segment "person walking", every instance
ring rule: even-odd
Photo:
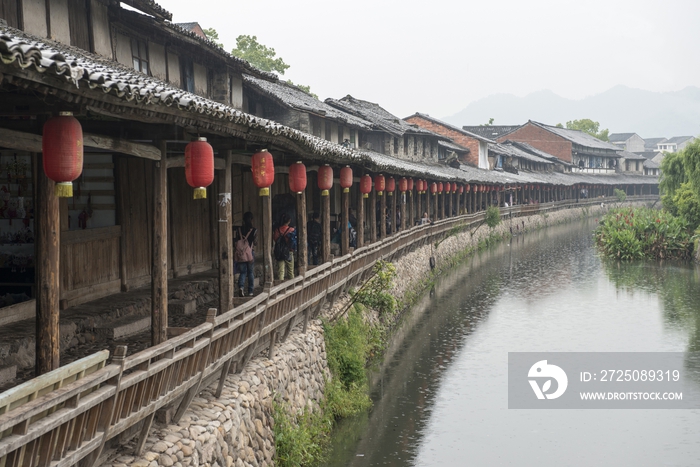
[[[252,212],[246,212],[243,217],[243,227],[238,229],[235,247],[235,260],[238,266],[239,271],[238,288],[240,297],[245,296],[244,289],[246,278],[248,281],[248,296],[254,296],[254,247],[258,230],[253,225],[253,216]]]
[[[278,228],[274,232],[273,238],[274,242],[274,255],[277,266],[277,275],[279,280],[292,279],[294,276],[294,251],[296,248],[296,233],[294,228],[290,226],[291,219],[287,213],[282,213],[281,222]]]

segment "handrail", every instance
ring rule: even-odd
[[[299,318],[308,319],[310,310],[318,310],[329,295],[333,296],[354,279],[372,269],[378,259],[388,258],[422,238],[431,242],[458,225],[469,226],[484,219],[486,213],[482,211],[435,221],[435,223],[411,227],[318,266],[293,279],[278,284],[241,305],[216,316],[211,309],[206,322],[160,344],[125,357],[61,388],[43,395],[0,416],[0,433],[6,431],[10,434],[0,440],[0,467],[20,465],[72,465],[84,458],[90,466],[96,462],[107,438],[112,437],[145,420],[147,433],[155,411],[181,398],[178,413],[183,413],[203,382],[221,372],[218,395],[230,366],[234,361],[244,365],[267,340],[273,345],[277,333],[284,327],[286,336]],[[566,201],[501,208],[501,217],[518,216],[593,205],[608,201],[605,197],[576,202]],[[628,197],[632,201],[656,200],[658,196]]]

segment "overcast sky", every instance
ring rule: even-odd
[[[578,99],[604,91],[618,84],[653,91],[677,91],[689,85],[700,86],[700,0],[461,0],[398,1],[370,0],[333,1],[325,0],[249,0],[245,1],[181,0],[156,0],[174,15],[173,22],[198,21],[203,28],[214,27],[228,51],[234,48],[237,35],[256,35],[260,43],[273,47],[290,67],[283,77],[309,86],[322,99],[349,95],[377,103],[401,118],[420,111],[439,118],[454,114],[470,102],[500,92],[521,96],[546,88],[564,97]]]

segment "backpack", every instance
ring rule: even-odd
[[[234,257],[236,262],[249,262],[253,261],[253,256],[252,249],[248,240],[248,236],[255,230],[253,229],[250,230],[244,238],[242,235],[240,229],[238,231],[239,236],[239,240],[236,241],[235,248],[235,255]]]
[[[281,229],[279,230],[280,234],[275,241],[273,252],[274,257],[278,261],[289,261],[291,258],[291,250],[287,236],[289,231],[289,227],[285,233],[286,234],[281,234]]]

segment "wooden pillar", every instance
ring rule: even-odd
[[[399,226],[396,219],[397,209],[397,198],[399,197],[399,193],[398,189],[394,189],[396,190],[391,194],[392,203],[391,222],[391,227],[392,233],[398,232]],[[402,214],[402,223],[403,221],[403,212]]]
[[[345,255],[349,253],[349,231],[348,227],[349,221],[349,199],[350,197],[349,188],[343,188],[342,197],[342,203],[341,226],[340,224],[341,232],[341,255]]]
[[[407,192],[400,192],[400,196],[399,200],[401,208],[400,210],[401,214],[401,229],[403,232],[406,228],[407,221],[406,216],[407,212],[407,208],[406,204],[408,199],[408,195]]]
[[[423,217],[423,213],[422,200],[423,196],[421,193],[417,193],[416,197],[417,199],[417,216],[419,220]],[[414,218],[414,223],[411,225],[415,225],[415,220]]]
[[[444,196],[445,200],[445,204],[444,208],[445,212],[445,217],[447,218],[451,217],[452,213],[452,198],[453,196],[451,190],[450,192],[446,192]]]
[[[385,216],[386,208],[386,191],[380,197],[380,236],[383,241],[387,237],[386,224]]]
[[[331,244],[330,225],[330,194],[321,195],[321,211],[322,233],[322,262],[326,262],[331,260],[331,252],[330,248]]]
[[[307,247],[307,220],[306,197],[306,192],[296,193],[297,219],[297,234],[298,256],[296,263],[300,275],[305,273],[307,269],[308,252]]]
[[[222,174],[223,178],[218,181],[219,185],[218,204],[218,236],[219,280],[219,313],[222,314],[233,308],[234,281],[233,260],[235,249],[233,245],[232,218],[232,200],[231,196],[232,186],[232,157],[230,149],[226,154],[226,165]]]
[[[357,248],[360,248],[364,246],[365,215],[365,198],[363,193],[360,193],[358,198],[357,217]]]
[[[260,197],[262,204],[262,217],[261,222],[263,255],[264,287],[265,291],[269,290],[273,283],[274,279],[274,268],[272,256],[272,220],[271,197],[268,189],[268,194]]]
[[[435,221],[441,219],[439,212],[439,196],[440,196],[436,191],[436,193],[432,195],[433,201],[434,216],[432,217]]]
[[[35,205],[36,235],[36,304],[36,376],[40,375],[56,369],[60,366],[59,298],[60,290],[60,224],[59,201],[54,193],[55,183],[47,177],[42,168],[42,154],[37,154],[35,165],[37,176],[37,192],[38,198]]]
[[[152,347],[167,340],[168,314],[167,254],[168,246],[167,210],[168,206],[167,191],[167,142],[163,139],[159,144],[161,155],[161,160],[155,162],[154,179],[153,246],[152,259],[151,302],[151,335]]]
[[[376,214],[377,216],[376,208],[377,210],[376,201],[377,196],[376,189],[372,189],[370,193],[369,211],[370,227],[370,239],[371,243],[377,242],[377,221]]]
[[[414,189],[408,190],[408,196],[407,200],[409,208],[409,219],[408,223],[409,229],[415,225],[415,204],[416,196],[414,196]]]

